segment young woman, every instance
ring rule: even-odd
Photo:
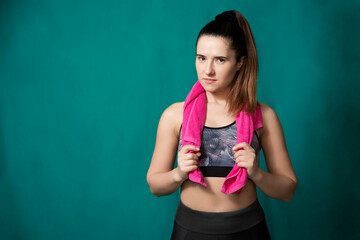
[[[246,19],[238,12],[233,10],[224,12],[218,15],[200,31],[196,44],[196,67],[198,80],[188,96],[189,100],[172,104],[163,113],[159,122],[155,147],[148,173],[147,179],[151,192],[157,197],[171,194],[181,187],[180,202],[176,213],[171,240],[187,239],[270,239],[264,213],[257,199],[256,186],[268,197],[288,202],[293,198],[297,183],[297,179],[286,146],[284,134],[279,120],[274,110],[264,103],[257,102],[256,96],[258,64],[256,47],[251,30]],[[205,117],[201,134],[201,146],[187,143],[182,137],[189,137],[194,130],[188,130],[199,123],[195,119],[201,119],[202,113]],[[188,105],[195,104],[201,105],[201,91],[205,92],[206,100],[205,105],[206,113],[199,111],[194,113],[195,118],[189,123]],[[268,173],[259,167],[259,155],[262,147],[268,171]],[[239,136],[245,136],[248,125],[252,131],[249,142],[239,140]],[[230,191],[228,187],[238,186],[244,176],[246,181],[240,188]],[[196,89],[200,89],[199,96],[189,99]],[[173,167],[178,153],[176,169]],[[243,123],[250,123],[242,129]],[[236,177],[228,180],[231,174]],[[242,115],[244,120],[239,120]],[[199,99],[197,103],[193,99]],[[247,118],[243,116],[255,116]]]

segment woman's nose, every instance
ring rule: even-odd
[[[205,72],[207,75],[211,75],[214,74],[214,70],[213,63],[212,61],[208,61],[208,62],[205,68]]]

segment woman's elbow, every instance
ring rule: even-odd
[[[157,197],[161,197],[162,195],[161,196],[158,192],[154,191],[150,186],[150,191],[153,195]]]
[[[289,188],[288,193],[285,197],[286,198],[282,199],[284,202],[288,202],[293,199],[294,195],[295,195],[295,191],[297,187],[297,181],[291,180],[291,184]]]
[[[151,174],[147,174],[147,176],[146,180],[149,187],[150,191],[154,196],[159,197],[162,195],[158,193],[154,187],[152,181],[152,176]]]
[[[151,177],[148,173],[146,180],[149,187],[150,192],[154,195],[157,196],[155,191],[154,190],[152,186]]]

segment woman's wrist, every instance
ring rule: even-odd
[[[263,179],[264,170],[263,170],[260,168],[258,168],[256,172],[255,172],[253,176],[249,176],[249,177],[255,184],[260,181],[261,181],[262,177]]]
[[[179,183],[181,183],[187,179],[182,176],[181,175],[179,171],[179,170],[178,166],[177,168],[173,169],[173,178],[174,182]]]

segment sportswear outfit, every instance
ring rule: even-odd
[[[200,148],[201,155],[198,162],[199,168],[189,173],[189,180],[200,184],[204,187],[207,187],[203,177],[225,177],[221,192],[225,194],[229,194],[234,193],[239,194],[248,181],[246,168],[238,167],[234,159],[232,147],[241,142],[246,142],[255,149],[257,161],[259,158],[260,146],[258,137],[255,130],[262,127],[262,117],[259,103],[253,112],[247,115],[244,110],[237,114],[234,122],[226,126],[216,128],[204,126],[206,115],[206,92],[198,80],[188,95],[184,103],[183,121],[180,129],[178,151],[180,151],[183,146],[191,144]],[[271,239],[266,225],[265,216],[262,208],[257,198],[252,204],[240,210],[227,212],[208,212],[195,210],[187,206],[180,200],[177,210],[174,222],[174,226],[171,239],[176,240],[186,239],[190,240],[195,239],[199,240],[206,239]]]

